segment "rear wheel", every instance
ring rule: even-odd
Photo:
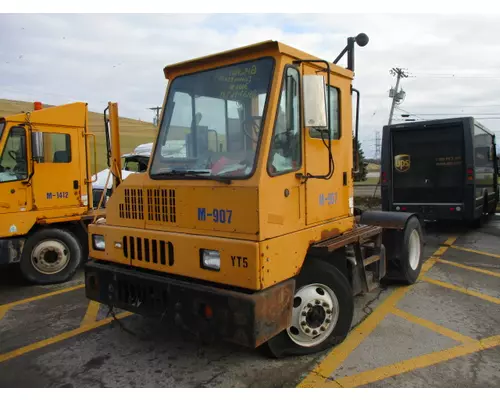
[[[413,284],[418,278],[422,267],[423,251],[423,234],[421,226],[418,219],[415,217],[411,217],[408,221],[404,230],[401,249],[400,257],[388,261],[388,269],[387,280],[394,281],[406,284]]]
[[[488,217],[489,215],[487,194],[486,194],[483,199],[483,204],[482,209],[480,214],[476,219],[472,220],[470,224],[469,224],[471,228],[476,229],[483,227],[484,223],[487,222]]]
[[[292,319],[290,327],[268,341],[265,345],[271,354],[277,358],[286,356],[312,354],[326,349],[342,342],[349,332],[353,316],[353,297],[350,285],[344,274],[332,265],[322,260],[308,257],[296,282],[297,285],[292,312]]]
[[[496,213],[496,211],[498,204],[498,200],[499,194],[497,189],[497,192],[495,194],[495,198],[491,208],[488,211],[489,214],[492,215]]]
[[[28,238],[23,249],[20,266],[23,274],[26,279],[33,283],[40,284],[50,284],[64,282],[70,279],[84,260],[82,248],[76,236],[68,230],[56,228],[50,228],[37,231]]]

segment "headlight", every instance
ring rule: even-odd
[[[220,271],[220,255],[219,251],[202,249],[201,252],[201,262],[202,268],[204,268],[216,271]]]
[[[92,235],[93,241],[93,246],[95,250],[101,250],[101,251],[105,250],[105,243],[104,236],[102,235],[98,235],[94,234]]]

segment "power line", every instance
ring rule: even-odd
[[[500,76],[496,75],[497,76],[490,76],[478,75],[472,76],[453,74],[416,74],[416,75],[409,77],[412,78],[438,78],[465,79],[500,79]]]
[[[460,113],[456,113],[452,112],[448,113],[421,113],[419,112],[420,115],[433,116],[452,115],[460,115],[467,116],[470,114]],[[498,112],[494,113],[474,113],[471,115],[488,116],[500,116],[500,113]]]

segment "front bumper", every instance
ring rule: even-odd
[[[291,312],[295,287],[295,280],[291,279],[264,290],[252,293],[244,293],[239,291],[218,288],[204,284],[181,280],[168,276],[139,271],[122,266],[90,261],[85,267],[85,277],[86,295],[89,299],[145,316],[172,320],[182,327],[207,339],[221,339],[248,347],[255,348],[262,344],[288,327],[291,321]],[[207,305],[212,311],[208,317],[205,312]]]

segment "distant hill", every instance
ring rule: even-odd
[[[120,145],[122,154],[132,151],[136,146],[140,144],[154,141],[157,133],[157,128],[153,124],[129,118],[120,117]],[[103,113],[89,112],[89,123],[91,132],[96,135],[97,161],[97,170],[99,171],[106,168],[106,149],[104,131]],[[2,117],[23,112],[33,111],[33,103],[21,101],[13,100],[0,99],[0,117]],[[53,106],[44,104],[43,107],[49,108]]]

